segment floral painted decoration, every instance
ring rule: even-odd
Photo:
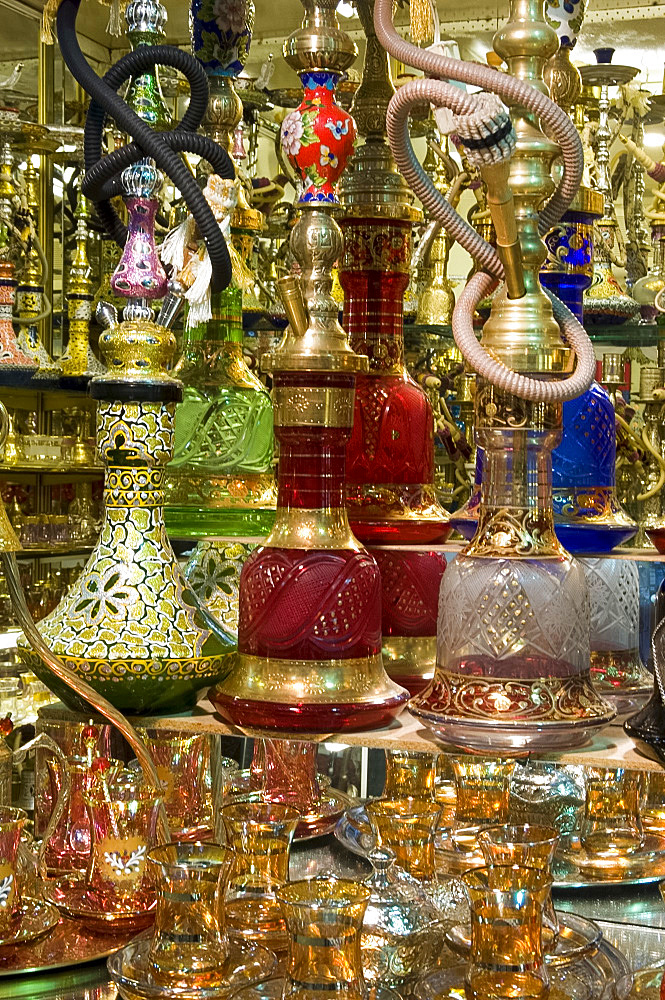
[[[581,28],[588,0],[545,0],[545,16],[547,21],[556,31],[560,41],[561,48],[573,49],[577,41],[578,35]]]
[[[323,71],[305,71],[301,75],[304,91],[303,99],[298,108],[288,114],[283,121],[281,131],[281,141],[283,150],[290,162],[303,179],[304,188],[299,201],[306,202],[337,203],[334,187],[351,154],[356,134],[355,124],[352,117],[334,101],[334,92],[339,78],[339,74]]]
[[[249,53],[254,22],[254,0],[191,0],[190,15],[190,27],[193,53],[210,76],[237,77],[244,67]]]

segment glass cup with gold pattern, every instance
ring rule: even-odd
[[[21,918],[21,897],[19,873],[19,847],[23,830],[28,818],[24,810],[10,806],[1,805],[0,810],[0,941],[13,937],[19,926]]]
[[[388,848],[395,856],[396,865],[418,880],[423,881],[435,879],[435,836],[441,814],[441,807],[438,803],[410,797],[395,799],[378,799],[367,803],[366,808],[371,827],[378,846]]]
[[[225,894],[226,921],[230,933],[249,940],[259,940],[273,949],[286,947],[287,939],[283,914],[276,894],[278,889],[288,881],[289,858],[291,845],[300,816],[295,809],[282,804],[258,801],[233,802],[220,810],[228,844],[234,852],[234,859]]]
[[[489,827],[481,830],[478,839],[487,865],[517,866],[538,869],[550,874],[552,864],[559,839],[557,831],[552,827],[532,825],[504,826]],[[543,917],[543,944],[546,951],[551,951],[555,947],[559,932],[559,925],[550,893],[544,904]]]
[[[228,951],[224,920],[224,892],[233,857],[232,851],[219,845],[190,842],[176,842],[154,848],[147,854],[147,867],[157,898],[154,929],[149,952],[149,962],[154,980],[172,987],[213,986],[219,979]]]
[[[146,865],[147,852],[155,845],[158,813],[162,803],[161,793],[131,771],[123,770],[109,780],[98,780],[84,795],[89,813],[92,833],[91,855],[86,877],[88,898],[95,903],[100,912],[126,916],[148,912],[154,905],[155,893]]]
[[[586,770],[586,802],[580,829],[580,842],[587,855],[603,859],[620,858],[638,851],[645,845],[640,812],[640,800],[642,792],[642,776],[640,772],[618,768],[607,768],[591,767]]]
[[[435,787],[437,754],[399,749],[395,750],[388,749],[385,753],[386,774],[383,798],[388,799],[414,798],[433,801],[435,797]]]
[[[180,733],[141,727],[137,730],[153,758],[162,786],[165,807],[172,837],[178,840],[195,840],[210,834],[213,827],[212,748],[213,735],[206,733]]]
[[[288,956],[281,1000],[321,1000],[321,997],[333,995],[338,1000],[363,1000],[365,993],[361,956],[361,929],[370,894],[369,890],[361,883],[332,877],[323,876],[289,883],[278,890],[277,895],[283,911],[288,933]]]
[[[466,997],[470,1000],[514,1000],[545,1000],[549,990],[549,978],[544,956],[542,937],[543,910],[551,890],[552,879],[546,871],[515,865],[500,865],[472,869],[462,875],[469,896],[471,915],[471,952],[466,974]]]
[[[510,781],[514,765],[513,761],[497,759],[458,757],[451,760],[455,778],[456,802],[455,825],[459,827],[470,826],[487,826],[505,822],[508,817]]]

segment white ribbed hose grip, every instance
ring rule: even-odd
[[[424,101],[448,108],[459,116],[477,109],[477,101],[473,96],[439,79],[423,79],[406,84],[392,98],[387,113],[387,134],[398,168],[427,209],[488,273],[475,274],[460,296],[453,314],[453,335],[465,359],[480,375],[507,392],[535,402],[560,402],[574,398],[588,389],[595,375],[595,357],[591,343],[582,326],[559,299],[548,294],[565,338],[577,357],[577,365],[572,375],[563,380],[535,379],[512,371],[490,356],[476,339],[472,320],[476,305],[490,292],[496,278],[503,278],[503,268],[497,252],[457,213],[424,172],[413,150],[408,130],[408,118],[411,107]],[[399,61],[420,69],[432,76],[453,79],[497,93],[510,104],[522,105],[538,115],[562,148],[564,173],[557,189],[539,216],[539,230],[543,235],[559,220],[576,194],[582,177],[583,153],[577,130],[566,114],[547,97],[530,85],[490,68],[449,58],[419,48],[399,37],[392,23],[392,0],[375,0],[375,28],[382,45]]]

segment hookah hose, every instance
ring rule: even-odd
[[[436,189],[418,161],[410,141],[407,122],[412,105],[427,102],[454,112],[455,127],[473,164],[498,173],[505,170],[516,139],[509,136],[510,118],[498,111],[500,97],[510,103],[520,105],[538,116],[561,148],[565,168],[557,188],[539,215],[539,231],[543,236],[561,217],[575,197],[582,177],[583,161],[581,143],[574,125],[563,110],[533,86],[492,68],[445,57],[402,40],[392,24],[392,0],[375,0],[375,29],[380,43],[396,59],[423,71],[436,79],[420,79],[403,85],[390,101],[387,117],[388,138],[397,166],[425,207],[484,268],[472,277],[457,301],[452,320],[454,339],[470,366],[499,389],[530,401],[556,403],[576,397],[588,389],[595,374],[595,357],[591,343],[581,324],[559,299],[547,292],[564,337],[578,358],[574,372],[564,380],[542,380],[517,373],[489,355],[477,340],[472,320],[476,307],[504,275],[504,267],[497,250],[485,241],[455,210],[448,200]],[[481,88],[491,93],[469,94],[440,78],[451,79]]]
[[[211,139],[195,133],[205,114],[209,91],[205,71],[191,55],[173,46],[142,46],[123,57],[100,79],[83,56],[76,33],[76,22],[81,0],[61,0],[57,13],[58,40],[65,63],[76,80],[92,98],[86,121],[84,143],[86,173],[82,185],[82,192],[95,203],[99,217],[110,236],[123,247],[128,232],[109,200],[121,191],[119,171],[149,155],[180,191],[206,243],[212,268],[211,289],[213,293],[221,291],[231,282],[232,268],[226,240],[202,192],[178,152],[190,152],[206,158],[215,172],[225,179],[235,179],[235,170],[229,154]],[[191,90],[189,107],[178,126],[170,132],[157,133],[133,111],[117,93],[118,88],[133,76],[144,72],[160,64],[177,69],[187,77]],[[105,156],[102,150],[103,130],[107,114],[135,140],[131,143]]]

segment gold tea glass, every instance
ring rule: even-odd
[[[86,876],[88,897],[101,912],[127,916],[145,913],[155,906],[155,894],[146,864],[147,852],[156,845],[157,818],[162,802],[161,793],[131,771],[123,770],[109,780],[98,780],[84,795],[90,818],[92,841],[90,860]]]
[[[500,1000],[544,1000],[549,990],[549,979],[543,951],[542,932],[543,909],[551,890],[552,879],[547,872],[532,868],[499,865],[472,869],[461,876],[469,896],[471,916],[471,951],[465,979],[467,1000],[487,1000],[491,997]]]
[[[23,830],[28,818],[24,810],[3,804],[0,808],[0,941],[13,937],[19,928],[21,917],[21,899],[19,871],[19,847]]]
[[[642,777],[640,772],[617,768],[605,768],[593,767],[586,770],[586,796],[585,807],[580,829],[580,842],[587,854],[602,859],[620,858],[640,850],[645,842],[640,813],[640,800],[642,792]]]
[[[361,956],[361,931],[370,893],[364,885],[354,881],[324,876],[287,883],[277,893],[288,929],[288,955],[281,1000],[319,1000],[328,996],[345,1000],[363,1000],[365,992]]]
[[[147,854],[147,867],[157,899],[154,925],[149,953],[149,964],[155,981],[173,987],[212,987],[223,977],[222,970],[229,951],[224,920],[224,890],[232,862],[232,853],[227,847],[197,842],[175,842],[154,848]]]
[[[396,799],[378,799],[367,803],[366,808],[371,827],[378,846],[390,849],[395,856],[395,863],[421,882],[436,878],[435,863],[435,836],[441,814],[441,807],[437,802],[408,797]]]
[[[397,749],[385,751],[386,776],[383,794],[383,798],[388,799],[412,798],[433,801],[435,797],[435,785],[437,754]]]
[[[137,731],[153,758],[161,784],[169,826],[173,838],[179,840],[191,839],[196,840],[211,834],[213,827],[212,751],[211,742],[215,737],[207,733],[186,734],[140,727]]]
[[[478,839],[487,865],[517,866],[538,869],[550,874],[552,864],[559,840],[558,832],[552,827],[527,824],[519,826],[510,825],[484,828],[479,834]],[[551,951],[555,948],[559,932],[559,925],[550,891],[543,910],[543,945],[546,951]]]
[[[455,823],[456,827],[470,827],[489,826],[504,822],[508,819],[510,781],[514,765],[513,761],[497,759],[458,757],[451,760],[455,778],[456,802]]]
[[[282,912],[276,893],[288,879],[290,848],[300,815],[295,809],[282,804],[258,801],[233,802],[221,810],[228,846],[234,851],[234,858],[225,895],[226,922],[230,933],[248,940],[259,940],[273,949],[287,947],[286,929]]]

